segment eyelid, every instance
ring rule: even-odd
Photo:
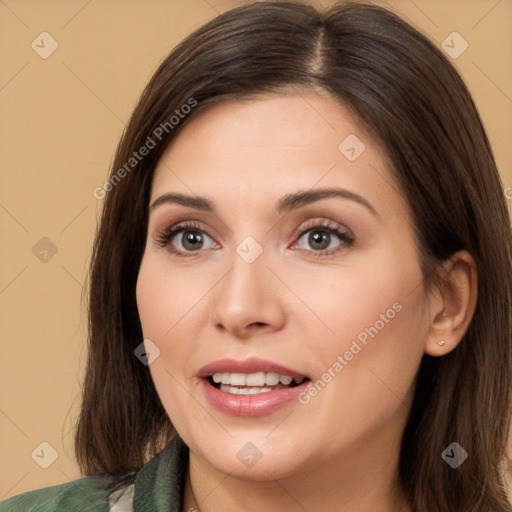
[[[299,226],[295,232],[295,235],[297,238],[302,235],[306,232],[314,229],[315,228],[323,228],[329,230],[338,231],[352,238],[354,238],[350,230],[342,225],[328,218],[321,217],[308,220],[305,224]]]

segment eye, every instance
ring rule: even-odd
[[[349,248],[353,246],[355,242],[353,237],[339,227],[329,222],[317,222],[314,224],[301,228],[295,233],[298,240],[299,249],[318,253],[318,255],[329,255],[345,248]]]
[[[295,235],[298,240],[298,249],[314,253],[319,256],[329,255],[343,249],[352,247],[355,242],[354,238],[340,227],[328,221],[317,221],[297,230]],[[155,233],[155,241],[159,246],[166,247],[174,254],[185,257],[197,255],[201,250],[215,248],[217,244],[204,228],[195,222],[185,222]]]
[[[199,250],[213,248],[217,245],[210,235],[196,223],[192,222],[187,222],[166,229],[157,233],[155,239],[157,244],[163,247],[167,246],[170,251],[181,256],[194,256]]]

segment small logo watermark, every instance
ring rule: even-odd
[[[252,442],[247,442],[237,453],[237,457],[246,467],[251,468],[262,458],[262,453]]]
[[[262,253],[263,249],[259,243],[252,237],[248,236],[237,246],[236,251],[241,258],[247,263],[251,263],[255,261]]]
[[[32,252],[42,263],[46,263],[50,261],[57,252],[57,247],[48,237],[42,237],[32,248]]]
[[[354,161],[364,152],[366,148],[364,143],[354,134],[349,134],[338,146],[339,151],[350,161]]]
[[[43,31],[32,41],[31,46],[34,51],[43,59],[46,59],[52,55],[57,49],[59,45],[57,41],[47,32]]]
[[[58,452],[46,441],[41,443],[35,448],[31,454],[32,459],[38,464],[41,468],[46,469],[52,465],[58,457]]]
[[[145,339],[142,343],[138,345],[134,352],[135,356],[145,365],[148,366],[152,364],[160,355],[160,350],[156,344],[149,339]]]
[[[441,44],[441,45],[444,50],[451,58],[456,59],[466,51],[469,46],[468,42],[457,32],[455,31],[450,33]]]
[[[447,463],[454,469],[458,468],[468,457],[468,453],[464,449],[463,447],[456,442],[452,442],[442,453],[441,455],[443,459]]]

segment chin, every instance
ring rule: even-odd
[[[303,439],[297,439],[295,446],[289,443],[283,444],[282,439],[268,439],[268,430],[264,435],[252,436],[246,432],[242,435],[227,439],[228,434],[224,435],[222,439],[209,438],[209,445],[204,445],[202,441],[189,443],[183,438],[194,453],[198,455],[201,459],[221,473],[245,480],[268,481],[285,478],[299,471],[299,465],[303,465],[305,460],[299,462],[298,457],[299,446],[302,449]],[[304,453],[301,449],[301,459],[305,458]],[[200,440],[208,439],[202,435]]]

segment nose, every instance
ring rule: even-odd
[[[283,300],[284,286],[275,275],[275,271],[270,271],[264,252],[254,262],[248,263],[235,252],[231,269],[212,291],[212,300],[210,310],[210,320],[217,330],[225,331],[240,339],[247,339],[253,336],[274,332],[283,328],[286,316]]]

